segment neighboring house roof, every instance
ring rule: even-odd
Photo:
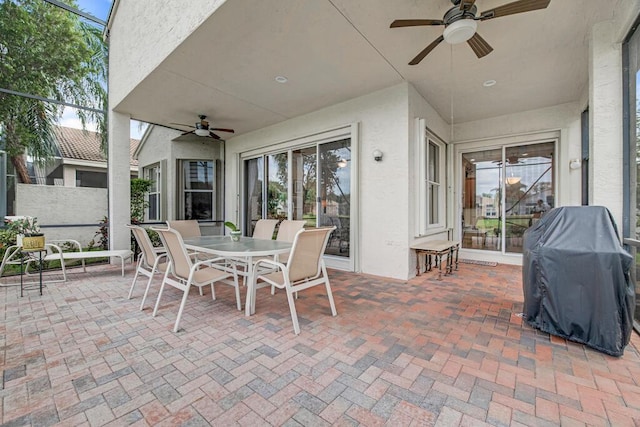
[[[65,159],[71,159],[100,162],[106,162],[105,157],[100,148],[100,139],[98,133],[79,129],[58,126],[54,129],[61,157]],[[130,139],[130,162],[131,166],[138,166],[138,161],[132,157],[141,140],[134,139]]]

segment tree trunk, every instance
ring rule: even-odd
[[[25,158],[23,154],[19,156],[12,156],[11,161],[15,169],[15,172],[18,179],[18,182],[27,184],[31,184],[32,182],[28,173],[28,171],[25,162]]]

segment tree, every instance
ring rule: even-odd
[[[102,30],[82,21],[74,14],[40,0],[0,0],[0,88],[106,111],[107,99],[105,85],[107,73],[107,46],[102,37]],[[0,143],[9,156],[20,182],[30,183],[24,157],[26,151],[39,164],[43,164],[55,154],[53,127],[62,112],[62,107],[57,104],[0,92]],[[105,148],[106,144],[106,119],[103,113],[90,110],[78,110],[77,114],[84,128],[88,121],[96,122]],[[76,7],[75,0],[62,0],[68,5]]]

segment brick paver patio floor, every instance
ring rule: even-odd
[[[266,288],[258,291],[257,314],[249,318],[236,310],[231,287],[217,285],[217,300],[212,302],[209,289],[202,298],[192,289],[179,333],[172,332],[180,296],[178,290],[168,288],[157,318],[152,318],[150,307],[157,293],[157,285],[144,311],[138,309],[143,288],[140,284],[132,301],[126,298],[134,267],[127,265],[127,277],[121,278],[118,266],[92,267],[88,273],[71,272],[69,282],[49,285],[42,296],[30,290],[20,299],[18,287],[0,288],[3,321],[0,328],[2,382],[0,410],[2,425],[159,425],[218,426],[303,425],[476,426],[487,425],[640,426],[640,339],[635,333],[622,358],[615,358],[530,328],[518,316],[522,309],[521,268],[512,266],[491,267],[461,264],[459,272],[438,282],[432,272],[406,282],[330,270],[338,316],[332,318],[322,286],[301,293],[297,303],[302,333],[294,336],[284,291],[271,296]]]

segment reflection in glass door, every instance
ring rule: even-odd
[[[281,153],[267,156],[267,196],[266,200],[267,206],[267,213],[266,217],[269,219],[278,219],[280,220],[288,218],[288,157],[287,153]]]
[[[513,146],[462,154],[462,163],[464,174],[462,225],[462,248],[522,253],[523,237],[525,231],[539,220],[547,211],[555,206],[554,187],[554,142]]]
[[[305,220],[308,227],[337,226],[328,243],[326,254],[349,259],[352,253],[351,244],[351,153],[350,138],[314,145],[285,152],[260,156],[245,160],[244,168],[245,191],[244,196],[245,210],[245,227],[248,235],[252,235],[255,224],[260,218]]]
[[[306,220],[306,227],[316,227],[317,206],[316,198],[317,182],[316,175],[317,166],[316,146],[305,148],[292,151],[292,179],[293,185],[292,192],[293,220]]]
[[[350,140],[346,139],[319,145],[320,160],[319,164],[320,178],[318,189],[320,203],[318,217],[318,226],[337,226],[331,236],[325,253],[337,256],[350,257],[351,227],[351,187],[350,183],[351,171],[351,157]]]
[[[245,202],[246,206],[245,225],[243,229],[247,231],[247,235],[252,236],[257,221],[263,217],[263,205],[264,161],[263,157],[250,159],[245,161],[245,185],[246,191]]]

